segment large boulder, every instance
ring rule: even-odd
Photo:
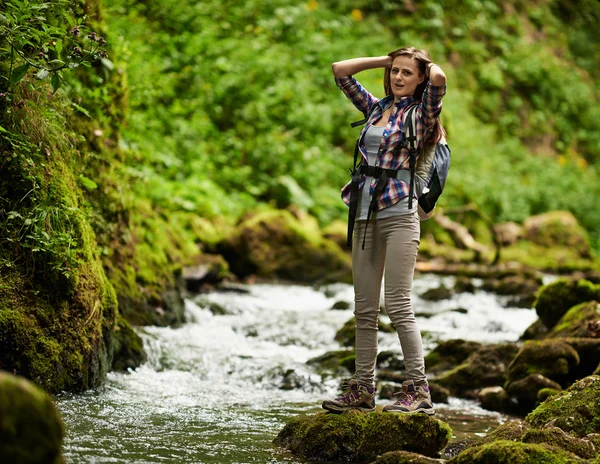
[[[494,429],[483,438],[479,444],[488,444],[499,440],[510,441],[520,441],[523,436],[531,427],[526,423],[519,421],[507,421]]]
[[[465,362],[437,378],[436,382],[449,390],[455,396],[477,399],[479,390],[485,387],[501,385],[505,383],[507,375],[507,367],[519,349],[516,344],[507,343],[505,344],[499,344],[485,345],[469,356]]]
[[[526,417],[526,421],[532,426],[539,428],[550,424],[557,427],[578,437],[583,437],[587,435],[600,433],[600,376],[589,376],[577,382],[563,392],[549,398]]]
[[[577,252],[580,257],[587,258],[591,258],[591,249],[588,236],[584,228],[580,226],[573,214],[567,211],[554,211],[527,218],[523,225],[523,238],[538,245],[545,247],[563,247]]]
[[[447,462],[449,464],[531,464],[535,463],[554,464],[577,464],[581,462],[580,457],[566,451],[543,444],[528,444],[520,442],[500,440],[485,445],[469,448]]]
[[[568,382],[569,375],[581,361],[576,350],[564,341],[560,339],[550,339],[541,341],[527,341],[521,348],[510,364],[508,370],[508,376],[509,384],[516,381],[523,379],[534,373],[540,374],[563,385]]]
[[[561,385],[554,381],[543,376],[543,375],[534,373],[522,379],[511,382],[508,384],[507,391],[509,395],[517,400],[518,404],[518,409],[522,412],[529,412],[537,405],[540,391],[549,389],[553,392],[562,390]]]
[[[232,272],[242,278],[253,275],[269,278],[279,278],[293,281],[310,283],[317,282],[351,282],[351,259],[336,243],[322,237],[317,223],[308,216],[299,219],[288,210],[266,210],[247,216],[237,227],[231,237],[221,242],[217,248],[229,263]]]
[[[4,371],[0,371],[0,455],[2,462],[8,463],[31,464],[60,464],[64,463],[61,453],[61,449],[64,432],[64,427],[52,398],[33,383],[21,377],[15,376]]]
[[[423,414],[406,415],[390,413],[384,413],[379,410],[373,413],[367,414],[353,410],[339,414],[322,413],[297,417],[287,424],[274,441],[276,445],[283,447],[308,460],[319,460],[323,461],[340,460],[367,461],[376,459],[380,455],[392,451],[409,451],[436,458],[452,436],[452,431],[447,424]]]
[[[578,304],[595,300],[600,302],[600,285],[596,285],[586,280],[576,280],[558,279],[558,280],[541,288],[534,306],[539,317],[547,328],[551,329],[569,309]]]
[[[586,439],[572,436],[561,429],[557,427],[550,426],[542,429],[529,429],[520,440],[524,443],[545,443],[554,447],[560,448],[576,455],[584,459],[590,459],[594,457],[596,453],[595,446],[592,442]]]
[[[393,451],[391,452],[385,453],[377,458],[372,464],[443,464],[446,462],[441,459],[437,459],[421,455],[420,454],[406,451]]]

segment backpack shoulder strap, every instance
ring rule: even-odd
[[[410,150],[415,150],[415,152],[417,148],[416,129],[415,131],[416,121],[416,109],[418,106],[418,104],[413,104],[405,111],[404,115],[404,119],[403,130],[407,148]]]
[[[351,123],[352,128],[360,126],[366,124],[366,123],[370,117],[374,110],[377,104],[378,103],[374,104],[373,104],[369,112],[364,115],[366,116],[362,119]]]

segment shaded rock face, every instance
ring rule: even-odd
[[[527,423],[534,427],[542,427],[551,424],[580,438],[593,433],[600,433],[600,376],[589,376],[577,382],[561,393],[548,399],[526,417]]]
[[[542,284],[542,278],[538,275],[534,276],[525,274],[520,275],[519,274],[502,276],[498,278],[486,279],[481,286],[481,289],[501,295],[513,296],[509,304],[524,307],[530,308],[536,300],[536,294]]]
[[[240,223],[232,237],[220,243],[217,248],[229,263],[231,271],[238,276],[243,278],[253,274],[269,278],[275,277],[300,282],[351,282],[351,259],[333,242],[322,237],[317,226],[312,227],[301,222],[288,211],[279,211],[263,211],[250,216]]]
[[[594,457],[596,453],[595,447],[593,443],[586,439],[578,438],[568,434],[558,427],[549,427],[542,429],[531,429],[526,432],[520,440],[524,443],[545,443],[560,448],[576,455],[584,459],[590,459]]]
[[[581,227],[574,216],[569,211],[553,211],[525,219],[523,226],[523,238],[537,244],[545,247],[562,246],[575,250],[583,258],[591,258],[591,249],[586,231]]]
[[[506,412],[514,408],[514,404],[509,395],[501,386],[496,386],[492,387],[488,387],[484,388],[479,392],[478,397],[482,407],[488,410]]]
[[[529,412],[537,404],[538,400],[539,392],[544,389],[549,389],[553,391],[558,391],[562,390],[561,385],[539,374],[532,374],[522,379],[509,383],[507,390],[510,395],[517,399],[519,407],[522,411]]]
[[[288,423],[273,442],[277,445],[287,448],[292,452],[309,460],[357,460],[361,462],[368,462],[387,452],[396,451],[409,451],[432,457],[437,456],[446,445],[453,433],[447,424],[422,414],[406,415],[378,412],[367,414],[356,411],[347,411],[342,414],[332,414],[322,413],[297,418]]]
[[[442,372],[456,367],[462,363],[473,353],[483,345],[477,342],[466,341],[461,339],[455,339],[442,342],[425,357],[427,371],[431,373]]]
[[[596,301],[589,301],[591,302],[582,303],[572,307],[560,318],[552,329],[548,332],[547,337],[591,337],[590,322],[593,326],[600,317],[600,304]]]
[[[595,285],[588,281],[584,280],[572,280],[560,279],[552,283],[541,288],[534,306],[539,317],[543,323],[548,329],[552,329],[568,310],[574,306],[583,303],[591,301],[600,301],[600,285]]]
[[[531,427],[526,423],[519,421],[509,421],[502,424],[485,436],[482,440],[480,444],[488,444],[499,440],[520,441],[522,437]]]
[[[54,405],[52,398],[32,383],[22,378],[0,370],[0,454],[2,462],[26,464],[60,464],[64,463],[61,453],[61,449],[64,432],[63,424]]]
[[[146,352],[144,351],[142,339],[134,331],[128,322],[123,317],[118,316],[116,325],[113,332],[112,342],[113,356],[112,369],[118,371],[126,371],[137,367],[144,363],[147,358]]]
[[[227,277],[229,270],[229,265],[221,255],[201,254],[195,258],[193,265],[185,267],[183,270],[182,277],[184,280],[188,291],[194,293],[199,292],[204,284],[215,284],[220,282]]]
[[[372,464],[442,464],[445,462],[441,459],[437,459],[406,451],[392,451],[384,454],[378,457]]]

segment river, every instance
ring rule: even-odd
[[[61,394],[56,400],[66,425],[64,453],[68,463],[300,463],[306,462],[273,446],[272,440],[291,417],[320,411],[321,400],[335,396],[339,379],[321,377],[305,361],[339,347],[334,340],[335,333],[352,315],[352,310],[332,310],[333,303],[342,300],[353,302],[352,286],[339,284],[322,288],[294,285],[256,284],[232,286],[226,290],[192,297],[186,301],[186,323],[180,328],[145,327],[138,330],[144,341],[149,358],[146,364],[128,373],[109,373],[105,387],[81,394]],[[501,297],[481,291],[454,295],[451,299],[433,303],[421,299],[418,295],[443,283],[451,287],[454,278],[422,274],[415,279],[413,302],[426,351],[433,349],[439,341],[456,338],[485,342],[514,341],[536,318],[534,310],[504,307]],[[481,409],[473,402],[451,398],[449,404],[436,404],[437,418],[447,421],[453,429],[456,439],[481,435],[505,420],[506,416]],[[392,349],[401,352],[395,334],[380,333],[380,350]],[[296,388],[282,389],[285,374],[295,382]],[[224,311],[209,310],[216,305]]]

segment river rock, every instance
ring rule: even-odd
[[[548,329],[552,329],[554,326],[569,309],[578,304],[593,301],[600,301],[600,285],[596,285],[586,280],[576,280],[558,279],[558,280],[541,288],[534,306],[539,317]]]
[[[10,374],[4,371],[0,371],[0,456],[5,463],[34,464],[60,464],[64,463],[61,453],[61,449],[64,432],[64,427],[57,410],[51,397],[33,383],[21,377]]]
[[[469,277],[465,276],[457,276],[455,282],[453,289],[453,293],[475,293],[476,288],[472,281]]]
[[[351,282],[351,259],[336,243],[323,237],[316,222],[308,217],[301,221],[290,212],[285,210],[268,210],[246,215],[229,238],[219,243],[217,249],[227,260],[233,273],[242,278],[252,275],[268,278],[277,278],[305,283]]]
[[[564,342],[570,345],[577,353],[580,360],[579,364],[573,367],[569,372],[567,380],[569,384],[575,381],[593,374],[595,370],[600,362],[600,339],[594,338],[564,338]]]
[[[135,332],[131,326],[122,316],[118,315],[115,327],[113,329],[113,334],[111,342],[113,351],[112,369],[116,371],[125,371],[136,368],[145,362],[147,358],[146,352],[143,347],[143,342],[140,336]]]
[[[579,457],[566,451],[543,444],[529,444],[518,442],[504,440],[500,440],[487,444],[469,448],[451,460],[447,461],[448,464],[489,464],[493,463],[520,464],[544,463],[553,464],[577,464],[581,462]]]
[[[558,391],[562,390],[561,385],[554,381],[547,378],[540,374],[530,374],[530,375],[522,379],[508,383],[507,393],[518,401],[519,408],[521,411],[528,412],[532,410],[537,403],[540,390],[545,389],[551,389],[554,391]]]
[[[482,407],[489,410],[503,412],[509,411],[515,407],[509,395],[501,386],[494,386],[492,387],[485,387],[479,392],[478,397]]]
[[[443,464],[445,461],[441,459],[437,459],[425,456],[420,454],[407,451],[391,451],[380,456],[371,464]]]
[[[524,229],[520,225],[514,222],[508,222],[504,223],[495,224],[492,228],[498,242],[503,246],[508,246],[513,244],[517,242],[522,235]]]
[[[585,438],[578,438],[569,434],[557,427],[550,426],[542,429],[529,429],[520,440],[524,443],[545,443],[572,453],[584,459],[590,459],[594,457],[596,453],[594,444]]]
[[[345,310],[350,309],[351,306],[349,302],[341,300],[339,300],[334,303],[331,309],[334,310]]]
[[[451,298],[454,293],[453,290],[448,288],[443,285],[438,286],[440,287],[433,288],[426,291],[419,296],[426,301],[439,301]]]
[[[474,353],[469,356],[466,361],[450,371],[446,372],[436,379],[436,382],[449,390],[453,395],[461,397],[476,399],[480,389],[489,386],[495,386],[504,384],[507,376],[507,366],[519,349],[516,344],[508,343],[506,344],[496,344],[483,346]]]
[[[340,460],[366,461],[375,459],[380,455],[392,451],[410,451],[432,457],[439,455],[440,451],[445,447],[453,432],[447,424],[423,414],[406,415],[390,413],[383,413],[379,408],[376,412],[367,414],[354,410],[347,411],[342,414],[319,413],[295,418],[286,425],[273,442],[277,445],[283,447],[309,460],[319,460],[323,461]]]
[[[550,424],[557,427],[578,437],[582,437],[594,433],[600,433],[600,376],[589,376],[575,383],[566,390],[555,396],[549,398],[527,416],[526,420],[531,426],[540,428]]]
[[[488,279],[484,281],[481,287],[484,290],[501,295],[512,296],[509,304],[515,306],[531,308],[535,301],[537,292],[542,285],[542,278],[538,275],[533,276],[529,274],[514,274],[502,276],[498,278]]]
[[[355,317],[353,317],[347,321],[342,328],[339,329],[334,338],[339,344],[346,347],[355,346],[355,332],[356,322]],[[380,332],[391,333],[395,332],[395,329],[389,324],[379,321],[378,325],[378,329]]]
[[[483,345],[478,342],[467,341],[460,339],[454,339],[441,342],[425,358],[425,363],[427,368],[427,372],[433,373],[437,373],[452,369],[464,362],[470,355],[478,350]]]
[[[404,362],[402,354],[394,351],[383,351],[378,353],[376,361],[376,367],[380,369],[387,369],[399,371],[404,370],[405,368]]]
[[[203,284],[215,284],[220,282],[228,276],[229,272],[229,266],[226,260],[221,255],[203,254],[196,256],[192,265],[184,267],[182,275],[188,291],[195,293],[200,291]]]
[[[548,333],[548,329],[539,317],[538,319],[531,324],[523,333],[520,338],[521,341],[530,340],[537,340],[542,339],[546,337]]]
[[[490,432],[481,440],[480,444],[489,444],[499,440],[508,441],[520,441],[523,436],[531,427],[527,423],[520,421],[509,421],[500,425]]]
[[[550,397],[558,394],[563,390],[561,389],[547,388],[543,388],[538,391],[537,400],[538,404],[540,404]]]
[[[600,317],[600,304],[596,301],[589,301],[591,302],[582,303],[572,307],[560,318],[552,329],[548,332],[547,337],[590,337],[590,323],[595,323]]]
[[[579,224],[573,214],[567,211],[553,211],[528,218],[524,221],[523,228],[523,238],[529,241],[545,247],[554,247],[558,246],[570,249],[576,251],[578,255],[584,258],[591,258],[591,249],[588,236],[585,230]]]
[[[318,367],[320,371],[329,371],[333,374],[348,374],[348,372],[354,372],[354,367],[355,355],[354,350],[344,350],[330,351],[314,358],[309,359],[306,363],[309,365],[313,365]]]
[[[561,339],[551,339],[540,341],[527,341],[521,348],[510,364],[508,370],[509,381],[512,382],[523,379],[533,373],[537,373],[542,375],[563,385],[566,384],[569,378],[569,373],[579,364],[580,360],[578,353],[574,348]]]

